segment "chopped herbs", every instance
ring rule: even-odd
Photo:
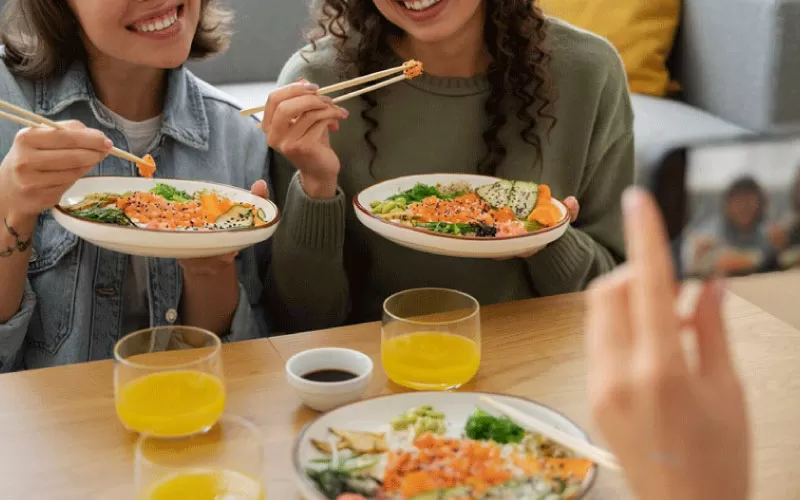
[[[467,422],[465,429],[466,436],[471,439],[478,440],[490,440],[501,444],[514,443],[518,443],[522,441],[526,434],[523,428],[519,426],[506,417],[495,417],[479,409],[472,414]]]
[[[426,198],[433,196],[442,199],[453,199],[459,193],[451,193],[445,194],[439,191],[438,187],[418,183],[411,189],[397,195],[388,198],[388,200],[394,200],[399,198],[403,198],[406,204],[417,202],[420,202]]]
[[[149,191],[152,194],[158,195],[164,198],[168,201],[186,203],[193,200],[192,196],[185,192],[167,184],[158,184]]]

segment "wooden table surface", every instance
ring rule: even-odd
[[[136,439],[117,422],[113,402],[112,362],[104,361],[0,376],[0,500],[67,499],[124,499],[133,497],[133,447]],[[770,301],[764,294],[771,280],[785,290],[792,282],[795,292],[800,280],[782,276],[731,281],[726,309],[734,350],[747,389],[755,442],[754,470],[756,499],[798,499],[800,475],[794,471],[800,460],[800,331],[781,320],[749,300]],[[581,293],[487,307],[482,310],[484,359],[478,377],[465,389],[502,392],[529,397],[559,410],[589,430],[593,438],[602,443],[588,416],[582,330],[584,306]],[[265,432],[268,450],[267,475],[268,499],[297,499],[290,479],[290,449],[294,433],[317,415],[302,406],[284,380],[283,363],[289,356],[307,347],[342,346],[361,350],[377,361],[370,396],[402,390],[388,382],[379,366],[379,324],[364,325],[226,345],[223,354],[229,396],[228,411],[252,420]],[[620,476],[602,470],[592,498],[613,500],[631,498]],[[784,313],[794,314],[792,306]]]

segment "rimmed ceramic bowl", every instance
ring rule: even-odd
[[[64,194],[59,205],[51,210],[55,220],[67,230],[99,247],[122,253],[139,256],[182,259],[217,256],[235,252],[269,239],[277,228],[280,217],[278,208],[273,202],[256,196],[246,190],[230,186],[208,182],[168,179],[152,179],[127,177],[94,176],[80,179]],[[159,230],[119,226],[82,219],[70,214],[60,207],[78,203],[87,195],[100,192],[121,193],[132,191],[148,191],[158,183],[168,184],[190,193],[203,189],[214,190],[234,201],[249,203],[263,210],[266,215],[266,225],[261,227],[219,231],[198,232]]]
[[[286,362],[285,370],[288,383],[294,390],[300,400],[307,406],[316,411],[325,412],[360,399],[367,389],[372,377],[374,366],[370,357],[358,351],[341,348],[315,348],[300,352],[294,355]],[[353,378],[346,380],[334,382],[323,382],[308,380],[303,376],[321,370],[340,370],[353,374]]]
[[[331,428],[371,432],[386,432],[392,419],[409,410],[427,404],[446,415],[447,435],[459,438],[469,417],[480,406],[480,397],[488,395],[500,402],[514,407],[560,430],[587,442],[591,442],[586,432],[565,416],[550,408],[534,401],[515,396],[464,392],[412,392],[378,397],[344,406],[324,415],[301,430],[294,440],[292,458],[295,483],[305,500],[327,500],[306,475],[305,470],[313,461],[325,457],[311,444],[311,439],[326,440]],[[598,471],[596,464],[584,480],[582,490],[574,500],[585,498],[595,481]]]
[[[501,179],[487,176],[464,174],[429,174],[401,177],[376,184],[362,191],[354,197],[353,203],[358,220],[372,231],[385,238],[405,247],[428,253],[447,256],[471,258],[508,258],[531,252],[557,240],[562,236],[569,226],[568,212],[566,206],[558,200],[553,200],[562,214],[562,219],[557,225],[524,235],[507,237],[483,238],[439,234],[423,229],[406,226],[386,220],[372,213],[370,204],[375,201],[381,202],[392,196],[412,188],[419,183],[430,185],[446,185],[458,182],[467,182],[475,188],[496,182]]]

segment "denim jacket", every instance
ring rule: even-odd
[[[115,342],[128,332],[122,331],[122,293],[128,256],[94,246],[62,228],[47,211],[38,217],[23,299],[18,313],[0,327],[0,371],[44,367],[111,357]],[[248,189],[258,179],[268,179],[266,141],[251,119],[240,118],[236,105],[225,95],[197,78],[184,68],[169,71],[163,121],[156,148],[151,152],[158,166],[156,177],[212,181]],[[83,63],[75,63],[60,77],[45,81],[30,81],[12,75],[0,59],[0,98],[57,121],[73,119],[104,132],[119,148],[126,149],[126,139],[99,105]],[[268,335],[265,318],[259,303],[268,260],[266,243],[240,252],[237,261],[240,285],[240,300],[226,342]],[[179,309],[183,285],[182,270],[176,260],[149,258],[148,288],[151,326],[180,324]],[[109,156],[88,175],[135,176],[135,166],[129,162]],[[7,154],[20,127],[0,119],[0,157]]]

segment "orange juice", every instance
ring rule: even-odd
[[[480,347],[476,342],[462,336],[439,332],[420,332],[398,336],[382,342],[382,363],[387,376],[397,384],[417,390],[445,390],[459,387],[472,379],[478,370],[481,358]]]
[[[154,373],[134,379],[120,387],[116,400],[116,407],[118,415],[123,424],[130,429],[150,436],[167,437],[187,436],[201,432],[211,427],[218,421],[224,410],[225,404],[225,390],[221,379],[211,374],[192,370],[180,370]]]
[[[258,481],[244,474],[228,470],[196,470],[173,475],[152,485],[147,491],[142,494],[141,500],[218,500],[227,498],[239,500],[265,500],[264,488]]]

